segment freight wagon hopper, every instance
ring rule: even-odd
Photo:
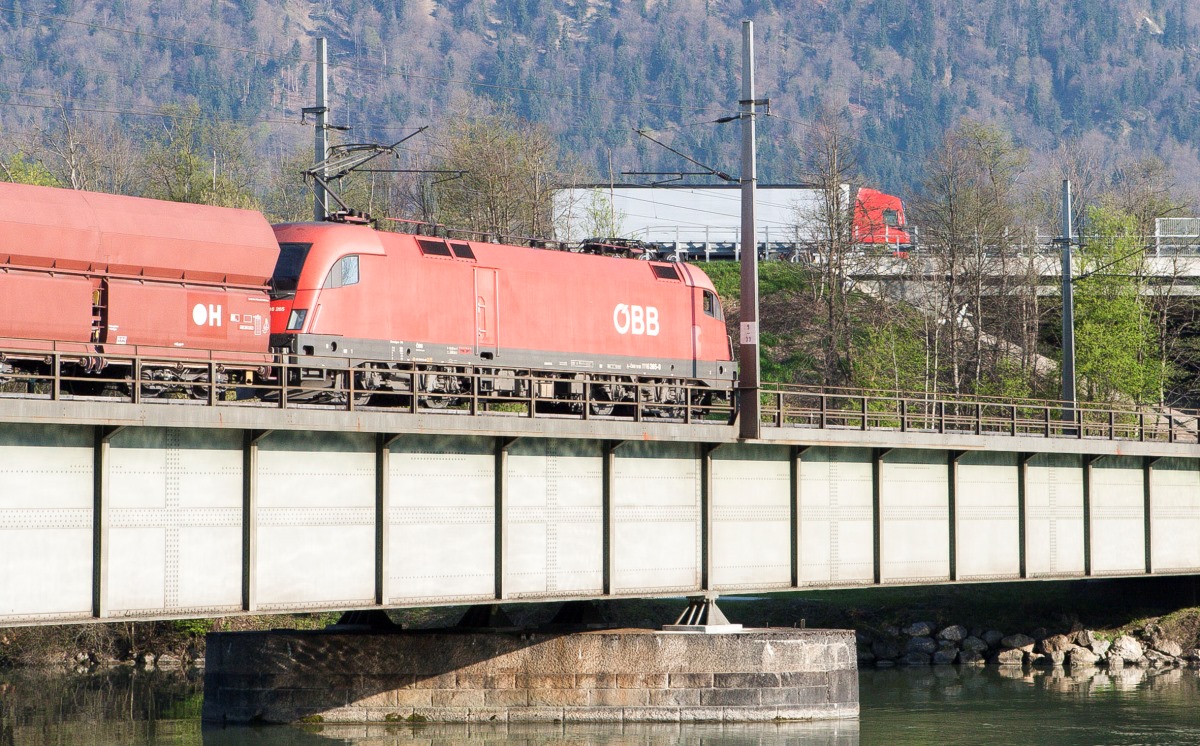
[[[406,405],[413,394],[422,398],[423,406],[449,406],[469,395],[548,400],[565,409],[605,414],[634,403],[650,404],[655,413],[670,415],[689,403],[703,405],[727,391],[736,373],[720,305],[710,280],[699,269],[685,264],[648,262],[513,246],[380,232],[361,224],[289,224],[275,228],[282,253],[273,280],[272,348],[297,365],[291,385],[303,386],[311,398],[326,390],[346,391],[346,377],[354,373],[353,388],[363,403]]]
[[[116,384],[127,386],[133,376],[163,385],[142,386],[141,394],[170,391],[170,382],[203,382],[215,375],[217,382],[247,382],[269,361],[269,300],[267,283],[279,251],[269,223],[257,212],[15,184],[0,184],[0,349],[5,350],[0,373],[54,374],[50,367],[58,362],[68,392],[93,394]],[[135,373],[134,356],[144,358]]]

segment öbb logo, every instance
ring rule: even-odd
[[[192,308],[192,319],[195,325],[200,326],[221,327],[222,323],[222,305],[218,305],[198,303]]]
[[[627,334],[653,336],[658,336],[660,329],[658,308],[651,306],[645,307],[621,303],[616,306],[613,313],[613,321],[616,331],[621,335]]]

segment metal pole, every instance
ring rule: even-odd
[[[755,221],[756,158],[755,147],[755,101],[753,55],[753,22],[746,19],[743,23],[743,73],[741,105],[742,137],[741,164],[741,254],[740,355],[739,364],[740,436],[744,439],[758,439],[761,435],[759,390],[760,384],[759,339],[759,302]]]
[[[314,112],[316,118],[314,148],[314,163],[322,163],[328,156],[327,134],[328,120],[328,102],[327,51],[326,38],[317,38],[316,105]],[[314,180],[314,220],[319,222],[325,220],[328,215],[328,196],[323,186]],[[322,178],[327,175],[322,171]]]
[[[1062,361],[1061,398],[1064,403],[1063,421],[1074,421],[1076,400],[1075,353],[1071,248],[1072,238],[1072,213],[1070,180],[1064,180],[1062,187],[1062,250],[1061,254],[1062,262]]]

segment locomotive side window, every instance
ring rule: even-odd
[[[340,259],[331,269],[323,285],[325,289],[336,288],[359,283],[359,255],[348,255]]]
[[[718,299],[714,292],[705,290],[703,297],[703,310],[705,314],[719,320],[723,320],[722,310]]]
[[[894,227],[898,227],[899,223],[898,211],[891,209],[885,209],[883,212],[883,218],[885,226]]]
[[[273,298],[293,297],[298,286],[298,282],[304,262],[313,243],[281,243],[279,255],[272,275],[271,284]]]

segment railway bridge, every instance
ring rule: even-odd
[[[1067,411],[1052,403],[778,388],[764,391],[762,439],[740,441],[730,408],[720,403],[665,410],[639,405],[609,413],[586,399],[557,403],[533,398],[432,400],[410,397],[388,408],[348,390],[322,404],[298,401],[284,389],[247,400],[201,384],[161,399],[141,385],[76,397],[67,381],[51,378],[6,384],[0,410],[0,626],[437,605],[773,591],[867,586],[1200,573],[1200,457],[1196,414],[1085,407]]]

